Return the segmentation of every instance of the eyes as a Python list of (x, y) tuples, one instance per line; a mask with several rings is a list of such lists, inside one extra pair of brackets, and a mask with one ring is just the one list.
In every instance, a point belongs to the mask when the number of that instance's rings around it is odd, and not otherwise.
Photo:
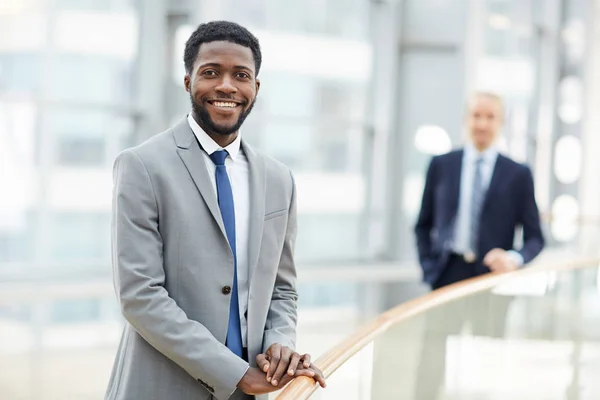
[(482, 119), (484, 118), (489, 120), (493, 120), (497, 117), (492, 113), (486, 114), (476, 112), (476, 113), (473, 114), (473, 118), (476, 119)]
[[(234, 78), (243, 81), (247, 81), (251, 79), (251, 75), (246, 72), (242, 71), (239, 71), (234, 73)], [(201, 76), (202, 76), (209, 79), (215, 78), (219, 76), (219, 74), (216, 70), (212, 69), (208, 69), (204, 71), (202, 71)]]

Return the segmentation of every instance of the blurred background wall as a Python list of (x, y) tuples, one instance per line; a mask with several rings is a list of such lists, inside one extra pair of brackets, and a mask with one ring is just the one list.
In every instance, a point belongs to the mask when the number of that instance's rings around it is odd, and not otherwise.
[(418, 211), (426, 167), (432, 155), (444, 153), (463, 143), (462, 118), (468, 92), (489, 89), (504, 96), (509, 114), (500, 147), (512, 157), (533, 167), (539, 210), (544, 213), (551, 257), (597, 251), (600, 198), (598, 187), (600, 124), (596, 109), (600, 101), (598, 6), (597, 0), (195, 0), (0, 0), (0, 396), (4, 399), (102, 398), (123, 321), (112, 290), (110, 256), (111, 165), (119, 152), (158, 133), (186, 115), (190, 101), (183, 87), (183, 50), (185, 41), (200, 21), (231, 19), (248, 27), (259, 38), (263, 51), (262, 86), (256, 107), (242, 129), (243, 136), (257, 148), (287, 164), (295, 172), (299, 194), (299, 232), (297, 244), (300, 300), (300, 343), (316, 356), (342, 338), (357, 324), (399, 302), (423, 293), (416, 262), (412, 229)]

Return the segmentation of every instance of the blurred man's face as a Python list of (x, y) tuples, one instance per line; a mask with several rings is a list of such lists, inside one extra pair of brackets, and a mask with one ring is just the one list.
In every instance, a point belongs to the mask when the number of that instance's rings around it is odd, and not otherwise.
[(466, 118), (466, 124), (469, 137), (476, 148), (481, 152), (486, 149), (494, 143), (503, 124), (503, 112), (502, 105), (497, 99), (483, 95), (479, 95), (472, 99), (470, 103)]

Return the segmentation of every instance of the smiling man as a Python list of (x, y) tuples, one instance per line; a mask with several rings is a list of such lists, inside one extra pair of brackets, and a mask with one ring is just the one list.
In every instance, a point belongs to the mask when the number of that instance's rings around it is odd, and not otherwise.
[(239, 130), (254, 105), (260, 86), (257, 76), (261, 65), (261, 53), (258, 41), (248, 30), (234, 23), (219, 21), (200, 25), (187, 41), (184, 56), (186, 72), (184, 84), (190, 95), (192, 112), (173, 127), (138, 146), (121, 153), (115, 162), (112, 233), (114, 280), (117, 294), (126, 323), (106, 395), (109, 400), (143, 399), (156, 400), (248, 399), (278, 390), (296, 376), (311, 376), (324, 387), (325, 381), (321, 373), (311, 362), (308, 354), (302, 355), (294, 351), (297, 314), (296, 273), (293, 254), (296, 231), (296, 196), (293, 176), (285, 166), (253, 150), (240, 136)]

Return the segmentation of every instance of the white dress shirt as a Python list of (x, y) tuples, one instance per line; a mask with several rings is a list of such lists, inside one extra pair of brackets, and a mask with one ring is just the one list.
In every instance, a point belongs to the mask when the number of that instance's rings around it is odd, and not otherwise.
[(459, 205), (456, 220), (453, 247), (453, 251), (459, 254), (464, 254), (471, 251), (475, 253), (477, 249), (470, 249), (470, 223), (473, 183), (476, 167), (477, 160), (481, 157), (483, 161), (481, 165), (482, 191), (486, 192), (489, 186), (498, 155), (498, 151), (493, 146), (487, 149), (484, 152), (480, 152), (470, 143), (465, 146), (462, 161), (459, 200)]
[[(239, 134), (237, 138), (230, 144), (224, 148), (229, 154), (225, 161), (226, 168), (232, 189), (234, 202), (237, 260), (237, 270), (239, 305), (241, 326), (242, 342), (243, 346), (247, 348), (247, 323), (246, 314), (248, 306), (249, 284), (249, 250), (248, 246), (249, 230), (250, 204), (249, 168), (248, 161), (241, 147), (241, 138)], [(215, 194), (217, 193), (215, 172), (217, 168), (209, 156), (216, 151), (223, 150), (198, 124), (193, 118), (191, 114), (188, 114), (188, 122), (203, 150), (204, 160), (209, 173)]]

